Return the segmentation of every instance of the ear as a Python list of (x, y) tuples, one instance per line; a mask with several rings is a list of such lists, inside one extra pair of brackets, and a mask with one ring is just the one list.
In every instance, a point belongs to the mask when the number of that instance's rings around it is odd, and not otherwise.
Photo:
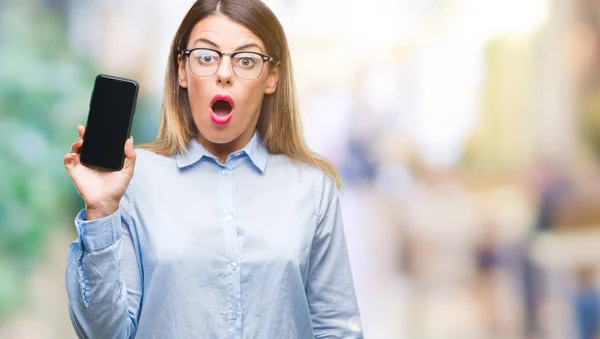
[(266, 94), (270, 94), (274, 93), (277, 88), (278, 83), (279, 79), (279, 73), (280, 69), (279, 67), (279, 63), (273, 67), (270, 71), (268, 75), (268, 76), (264, 93)]
[(186, 68), (186, 64), (181, 54), (180, 53), (177, 57), (178, 65), (178, 79), (179, 85), (183, 88), (187, 88), (188, 86)]

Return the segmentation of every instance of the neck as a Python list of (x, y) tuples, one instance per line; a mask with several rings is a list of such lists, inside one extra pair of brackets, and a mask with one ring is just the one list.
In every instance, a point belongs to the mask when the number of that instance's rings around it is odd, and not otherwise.
[(242, 149), (249, 143), (252, 138), (254, 134), (254, 129), (248, 129), (235, 139), (227, 143), (214, 143), (210, 141), (205, 138), (200, 134), (198, 134), (197, 139), (200, 144), (208, 151), (212, 154), (217, 157), (220, 164), (224, 164), (230, 154), (238, 151)]

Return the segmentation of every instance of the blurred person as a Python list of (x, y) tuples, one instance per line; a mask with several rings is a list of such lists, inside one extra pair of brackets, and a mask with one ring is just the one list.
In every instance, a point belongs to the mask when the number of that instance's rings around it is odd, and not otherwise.
[(590, 267), (583, 267), (577, 273), (577, 288), (574, 296), (573, 305), (573, 312), (577, 336), (578, 339), (596, 339), (600, 334), (600, 295), (598, 290), (594, 283), (595, 270)]
[(538, 205), (536, 220), (530, 232), (526, 235), (521, 252), (522, 272), (522, 283), (525, 329), (526, 337), (531, 338), (537, 338), (543, 335), (548, 330), (542, 327), (541, 314), (542, 305), (548, 297), (548, 288), (545, 278), (546, 273), (543, 268), (533, 260), (531, 253), (532, 247), (538, 234), (552, 230), (557, 226), (560, 208), (571, 191), (566, 168), (559, 160), (552, 157), (542, 157), (534, 169), (533, 185)]
[(539, 179), (539, 208), (537, 220), (535, 227), (535, 231), (544, 231), (551, 230), (556, 226), (559, 215), (560, 208), (570, 194), (572, 189), (569, 181), (567, 169), (557, 160), (545, 160), (542, 164), (538, 175)]
[(475, 243), (475, 248), (474, 252), (476, 273), (475, 284), (475, 293), (479, 302), (484, 323), (487, 334), (490, 337), (500, 334), (501, 329), (498, 308), (499, 306), (496, 301), (498, 278), (498, 272), (500, 268), (499, 247), (499, 243), (497, 225), (493, 222), (485, 222), (482, 226), (482, 233)]
[(377, 170), (377, 166), (374, 162), (372, 152), (370, 148), (368, 140), (364, 140), (359, 137), (352, 135), (345, 146), (346, 155), (340, 166), (340, 171), (346, 183), (359, 184), (363, 183), (370, 184), (375, 180)]
[(296, 104), (288, 44), (281, 25), (273, 13), (261, 1), (207, 0), (195, 2), (183, 20), (173, 40), (168, 62), (161, 122), (156, 140), (135, 150), (131, 138), (125, 143), (126, 164), (120, 172), (103, 172), (80, 165), (79, 154), (85, 127), (78, 127), (79, 138), (64, 159), (65, 167), (86, 205), (77, 215), (75, 221), (79, 237), (70, 245), (66, 270), (66, 281), (71, 319), (78, 336), (96, 338), (221, 338), (356, 338), (363, 337), (344, 234), (339, 200), (340, 176), (328, 161), (308, 149), (303, 138)]

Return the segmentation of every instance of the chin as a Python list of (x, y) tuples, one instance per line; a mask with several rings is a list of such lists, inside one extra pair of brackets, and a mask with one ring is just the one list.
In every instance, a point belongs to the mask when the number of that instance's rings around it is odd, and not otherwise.
[(199, 129), (202, 136), (208, 141), (215, 144), (227, 144), (235, 140), (239, 137), (239, 133), (235, 133), (235, 132), (231, 130), (230, 126), (223, 128), (215, 128)]

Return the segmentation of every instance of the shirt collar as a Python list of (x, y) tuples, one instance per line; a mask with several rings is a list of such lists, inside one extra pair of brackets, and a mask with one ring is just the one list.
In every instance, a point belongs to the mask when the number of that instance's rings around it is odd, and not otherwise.
[[(230, 156), (245, 154), (253, 164), (258, 169), (262, 172), (265, 170), (268, 156), (268, 151), (264, 145), (257, 131), (255, 131), (253, 136), (249, 143), (241, 150), (233, 153)], [(194, 164), (199, 161), (204, 157), (212, 158), (217, 161), (217, 157), (212, 154), (199, 143), (196, 138), (193, 138), (188, 145), (186, 153), (176, 155), (176, 161), (179, 168), (184, 168)]]

